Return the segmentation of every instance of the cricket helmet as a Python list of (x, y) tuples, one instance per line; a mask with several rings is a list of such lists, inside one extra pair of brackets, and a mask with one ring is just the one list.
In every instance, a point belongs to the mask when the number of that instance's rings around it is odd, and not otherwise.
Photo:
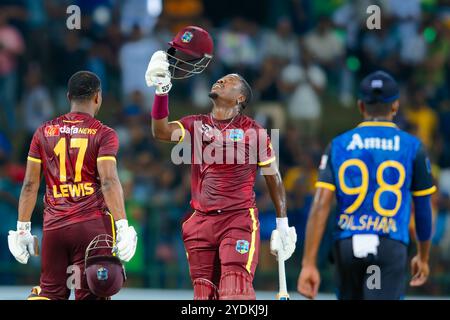
[(170, 47), (167, 51), (170, 72), (172, 79), (184, 79), (203, 72), (209, 64), (212, 59), (213, 55), (214, 46), (212, 38), (206, 30), (196, 26), (188, 26), (180, 30), (174, 38), (169, 43)]
[(113, 237), (107, 234), (100, 234), (93, 239), (88, 246), (85, 253), (85, 274), (90, 291), (97, 296), (105, 298), (110, 297), (120, 291), (126, 279), (125, 269), (119, 258), (115, 254), (115, 245)]

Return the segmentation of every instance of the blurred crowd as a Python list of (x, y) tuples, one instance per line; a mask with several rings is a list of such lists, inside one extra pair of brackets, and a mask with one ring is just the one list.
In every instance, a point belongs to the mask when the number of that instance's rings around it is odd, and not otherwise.
[[(235, 12), (216, 20), (217, 12), (208, 14), (212, 5), (206, 0), (0, 0), (0, 215), (0, 285), (37, 281), (38, 260), (33, 262), (34, 268), (17, 266), (7, 248), (6, 237), (8, 230), (15, 228), (17, 209), (26, 156), (33, 131), (45, 121), (69, 110), (65, 86), (72, 73), (83, 69), (93, 71), (101, 78), (104, 102), (98, 118), (118, 131), (121, 144), (119, 156), (119, 173), (124, 189), (128, 217), (140, 236), (136, 257), (127, 265), (130, 285), (173, 288), (190, 288), (187, 263), (180, 233), (181, 222), (190, 212), (190, 168), (186, 165), (176, 166), (170, 162), (170, 145), (157, 143), (150, 135), (150, 111), (154, 90), (145, 86), (144, 75), (149, 59), (154, 51), (167, 48), (167, 42), (183, 25), (196, 24), (211, 32), (215, 45), (215, 57), (206, 72), (187, 80), (175, 81), (170, 98), (171, 119), (194, 113), (207, 113), (210, 107), (208, 93), (213, 82), (226, 73), (238, 72), (252, 84), (255, 99), (245, 113), (255, 117), (265, 128), (280, 128), (279, 161), (288, 197), (288, 215), (299, 236), (298, 250), (287, 266), (289, 287), (294, 290), (299, 269), (306, 223), (313, 195), (318, 163), (323, 150), (332, 137), (355, 126), (360, 120), (356, 106), (358, 83), (365, 74), (380, 68), (389, 72), (401, 83), (401, 110), (396, 119), (397, 125), (422, 139), (432, 159), (434, 175), (439, 191), (434, 197), (434, 229), (431, 267), (433, 275), (426, 287), (416, 292), (431, 294), (450, 294), (450, 95), (450, 0), (320, 0), (253, 1), (256, 8), (265, 12), (248, 18)], [(276, 289), (276, 262), (269, 252), (268, 240), (275, 225), (275, 212), (261, 176), (255, 187), (260, 214), (262, 247), (255, 283), (257, 289)], [(329, 257), (333, 219), (320, 250), (320, 264), (325, 273), (323, 289), (333, 289)], [(372, 3), (381, 7), (381, 29), (367, 29), (367, 9)], [(68, 30), (66, 20), (72, 14), (65, 11), (74, 3), (81, 9), (81, 29)], [(39, 200), (33, 219), (33, 230), (39, 231), (42, 220), (42, 204)]]

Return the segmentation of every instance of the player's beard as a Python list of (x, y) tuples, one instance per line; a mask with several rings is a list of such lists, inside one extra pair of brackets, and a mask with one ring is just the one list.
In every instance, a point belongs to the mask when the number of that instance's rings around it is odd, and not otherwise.
[(210, 98), (214, 100), (215, 100), (220, 96), (215, 92), (211, 92), (208, 94), (209, 98)]

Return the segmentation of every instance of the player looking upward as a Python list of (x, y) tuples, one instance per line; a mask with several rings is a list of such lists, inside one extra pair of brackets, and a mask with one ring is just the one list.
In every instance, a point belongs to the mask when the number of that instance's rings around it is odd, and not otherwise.
[[(333, 197), (337, 199), (337, 217), (334, 249), (333, 253), (337, 271), (338, 299), (399, 299), (404, 296), (407, 265), (407, 247), (409, 240), (408, 228), (411, 214), (411, 202), (414, 201), (416, 231), (418, 240), (417, 254), (411, 261), (412, 278), (410, 286), (419, 286), (426, 282), (429, 272), (428, 261), (432, 226), (431, 203), (431, 195), (437, 189), (433, 184), (430, 164), (423, 145), (417, 138), (399, 129), (392, 121), (399, 108), (399, 91), (396, 81), (385, 72), (377, 71), (364, 78), (360, 86), (361, 96), (357, 106), (365, 119), (359, 126), (334, 138), (327, 148), (322, 158), (316, 192), (307, 227), (302, 268), (298, 281), (298, 292), (309, 298), (314, 298), (317, 294), (320, 282), (320, 277), (316, 264), (317, 253), (329, 213)], [(369, 277), (373, 274), (373, 270), (379, 270), (380, 280), (368, 285)]]
[(99, 234), (109, 234), (114, 238), (117, 248), (117, 256), (124, 261), (128, 261), (133, 257), (137, 242), (137, 236), (133, 227), (128, 226), (124, 205), (122, 188), (117, 173), (116, 160), (119, 144), (117, 133), (94, 118), (102, 104), (101, 86), (99, 78), (91, 72), (81, 71), (74, 74), (68, 82), (68, 97), (72, 111), (57, 118), (47, 122), (37, 129), (33, 137), (29, 151), (25, 178), (19, 201), (17, 231), (11, 231), (8, 240), (10, 251), (20, 263), (25, 264), (34, 252), (30, 220), (35, 206), (42, 172), (44, 176), (46, 184), (42, 247), (42, 260), (40, 284), (41, 292), (32, 299), (68, 299), (71, 294), (66, 282), (71, 273), (67, 274), (68, 266), (77, 266), (81, 280), (81, 287), (75, 290), (75, 299), (98, 299), (88, 289), (86, 279), (83, 275), (86, 249), (91, 240)]
[[(168, 94), (172, 85), (166, 53), (158, 50), (152, 57), (146, 75), (147, 86), (156, 86), (156, 94), (152, 111), (152, 131), (155, 138), (164, 141), (175, 141), (189, 144), (191, 151), (191, 206), (195, 212), (182, 225), (182, 235), (187, 254), (194, 291), (194, 299), (256, 299), (252, 283), (258, 260), (259, 244), (260, 240), (258, 216), (253, 189), (258, 167), (267, 168), (264, 177), (276, 210), (277, 231), (272, 241), (272, 248), (279, 258), (286, 260), (290, 257), (295, 249), (296, 236), (294, 228), (288, 226), (285, 191), (280, 174), (276, 166), (276, 158), (266, 131), (254, 120), (242, 113), (243, 109), (249, 104), (252, 94), (249, 84), (238, 74), (229, 74), (221, 78), (213, 85), (209, 94), (213, 105), (211, 113), (187, 116), (172, 122), (168, 122)], [(197, 30), (180, 32), (179, 36), (189, 40), (197, 37)], [(209, 154), (216, 158), (222, 151), (219, 161), (211, 161), (206, 156), (199, 161), (198, 154)], [(257, 139), (250, 139), (248, 132), (256, 132)], [(230, 149), (236, 150), (230, 157), (228, 153)], [(241, 152), (237, 151), (241, 147)]]

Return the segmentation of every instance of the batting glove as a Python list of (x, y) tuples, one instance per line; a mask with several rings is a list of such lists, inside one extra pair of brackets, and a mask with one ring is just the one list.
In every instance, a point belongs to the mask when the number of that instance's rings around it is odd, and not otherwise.
[(155, 52), (152, 56), (147, 69), (145, 76), (146, 83), (148, 87), (155, 86), (156, 88), (156, 95), (162, 95), (167, 94), (170, 90), (172, 86), (170, 73), (169, 70), (169, 65), (166, 52), (160, 50)]
[(294, 227), (289, 227), (287, 217), (283, 218), (277, 218), (277, 228), (272, 231), (270, 243), (270, 247), (271, 253), (277, 257), (277, 259), (288, 260), (291, 256), (295, 250), (296, 246), (297, 236), (296, 231)]
[(117, 233), (116, 241), (116, 245), (114, 250), (120, 260), (127, 262), (131, 260), (135, 253), (137, 244), (137, 234), (133, 226), (128, 226), (128, 222), (126, 219), (122, 219), (115, 222), (116, 226), (116, 235)]
[(30, 255), (35, 255), (35, 250), (34, 250), (36, 238), (31, 235), (31, 222), (23, 222), (17, 221), (17, 231), (10, 230), (8, 237), (8, 243), (9, 249), (11, 253), (15, 258), (19, 262), (23, 264), (27, 264)]

